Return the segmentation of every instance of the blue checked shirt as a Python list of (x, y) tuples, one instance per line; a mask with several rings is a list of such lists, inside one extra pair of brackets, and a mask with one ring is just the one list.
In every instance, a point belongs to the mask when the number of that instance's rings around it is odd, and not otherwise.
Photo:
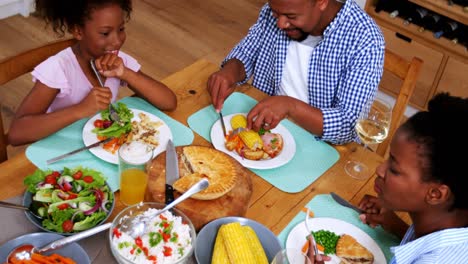
[[(356, 136), (354, 129), (354, 125), (362, 107), (367, 100), (375, 96), (382, 75), (385, 43), (381, 31), (372, 19), (352, 0), (347, 0), (335, 18), (324, 31), (323, 38), (315, 48), (310, 59), (308, 74), (308, 85), (309, 105), (321, 109), (323, 116), (323, 132), (322, 139), (335, 144), (343, 144), (354, 140)], [(291, 40), (285, 33), (277, 27), (276, 22), (268, 3), (261, 10), (258, 20), (249, 30), (247, 36), (238, 43), (228, 55), (223, 63), (230, 59), (235, 58), (243, 62), (247, 78), (240, 83), (245, 83), (253, 76), (253, 86), (270, 95), (275, 95), (279, 89), (288, 46)]]
[(399, 246), (390, 248), (394, 255), (390, 263), (391, 264), (440, 264), (451, 263), (455, 264), (468, 263), (468, 228), (454, 228), (438, 231), (424, 236), (414, 240), (414, 226), (410, 226)]

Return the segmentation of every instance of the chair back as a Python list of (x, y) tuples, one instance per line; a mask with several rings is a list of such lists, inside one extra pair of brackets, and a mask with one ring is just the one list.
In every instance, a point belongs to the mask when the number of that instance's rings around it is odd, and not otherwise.
[(389, 145), (394, 134), (401, 122), (410, 98), (412, 96), (423, 62), (420, 58), (414, 57), (409, 61), (408, 61), (387, 49), (385, 51), (384, 70), (393, 74), (403, 81), (398, 94), (392, 111), (392, 118), (389, 130), (388, 137), (381, 143), (380, 143), (376, 149), (376, 153), (384, 157), (388, 151)]
[[(4, 59), (0, 62), (0, 86), (23, 75), (32, 71), (36, 66), (49, 57), (74, 44), (77, 40), (73, 39), (68, 39), (47, 44), (43, 46), (29, 50), (8, 58)], [(7, 133), (3, 125), (3, 118), (0, 110), (0, 163), (8, 159), (7, 152), (7, 146), (9, 145), (7, 141)]]

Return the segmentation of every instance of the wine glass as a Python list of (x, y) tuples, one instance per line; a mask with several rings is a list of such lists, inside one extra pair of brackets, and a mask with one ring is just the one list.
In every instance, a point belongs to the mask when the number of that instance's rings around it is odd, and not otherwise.
[(312, 263), (308, 256), (301, 251), (301, 249), (293, 248), (287, 248), (277, 252), (277, 253), (271, 263), (272, 264), (310, 264)]
[[(371, 99), (364, 105), (358, 118), (355, 127), (356, 132), (359, 138), (361, 143), (363, 143), (365, 149), (370, 144), (377, 144), (383, 142), (388, 135), (391, 120), (392, 108), (388, 102), (382, 98), (377, 97), (375, 100)], [(367, 179), (371, 174), (368, 167), (358, 160), (351, 160), (346, 163), (345, 168), (347, 174), (356, 179), (363, 180)]]

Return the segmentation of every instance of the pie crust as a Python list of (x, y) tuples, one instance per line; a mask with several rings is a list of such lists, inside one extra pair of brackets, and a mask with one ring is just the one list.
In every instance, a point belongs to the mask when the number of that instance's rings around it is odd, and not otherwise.
[(185, 146), (183, 150), (181, 161), (185, 167), (188, 173), (186, 175), (182, 175), (173, 185), (174, 189), (181, 193), (185, 192), (192, 186), (200, 180), (206, 177), (209, 181), (209, 187), (201, 192), (194, 194), (191, 198), (202, 200), (212, 200), (220, 197), (232, 190), (236, 183), (236, 170), (233, 161), (224, 153), (209, 147), (195, 146)]
[(342, 263), (350, 264), (359, 263), (366, 263), (370, 264), (374, 262), (374, 257), (372, 253), (362, 245), (358, 242), (351, 236), (346, 234), (341, 236), (337, 243), (336, 248), (336, 254), (342, 261)]

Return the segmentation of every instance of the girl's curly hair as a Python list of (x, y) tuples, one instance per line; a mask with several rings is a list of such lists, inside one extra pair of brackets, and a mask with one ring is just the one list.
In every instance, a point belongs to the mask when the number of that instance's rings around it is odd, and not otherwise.
[(51, 25), (54, 32), (61, 36), (70, 31), (75, 26), (84, 26), (85, 21), (89, 19), (92, 11), (101, 7), (112, 4), (115, 4), (121, 7), (126, 14), (126, 19), (129, 20), (132, 9), (132, 4), (131, 0), (53, 0), (36, 0), (35, 3), (37, 15), (45, 20), (47, 24)]

